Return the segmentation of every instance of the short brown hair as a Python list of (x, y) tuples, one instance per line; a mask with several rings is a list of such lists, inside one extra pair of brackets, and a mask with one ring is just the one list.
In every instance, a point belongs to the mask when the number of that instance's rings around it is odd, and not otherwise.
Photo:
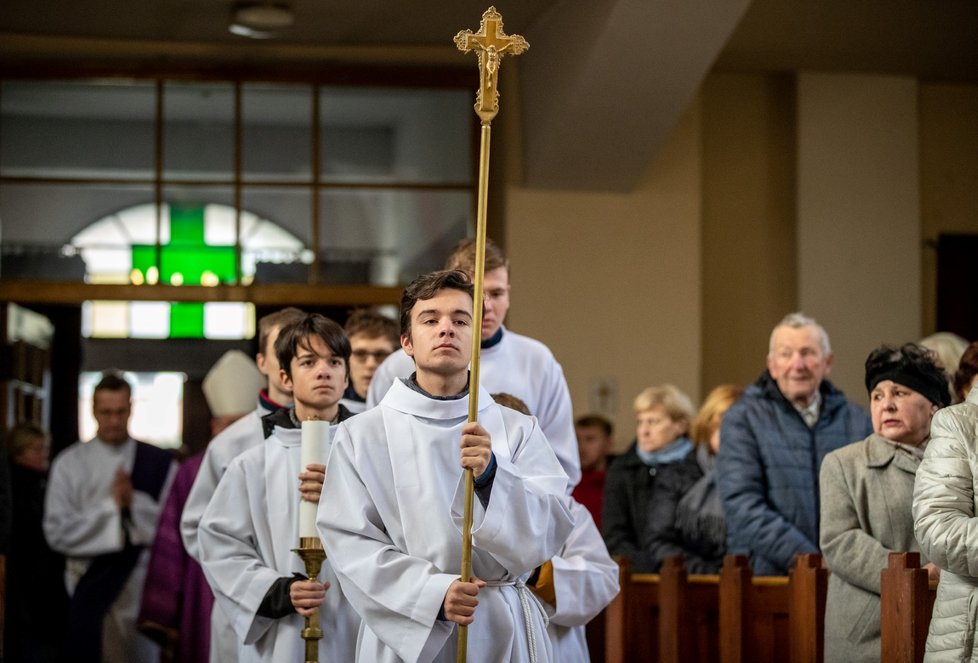
[(957, 369), (954, 374), (954, 388), (959, 402), (965, 400), (968, 395), (964, 390), (968, 387), (976, 375), (978, 375), (978, 341), (972, 343), (966, 348), (959, 361)]
[(27, 450), (36, 439), (40, 439), (47, 440), (47, 435), (41, 427), (32, 423), (21, 423), (12, 428), (8, 433), (5, 440), (6, 446), (11, 458), (15, 459)]
[(368, 338), (385, 338), (391, 341), (395, 348), (399, 347), (399, 331), (397, 322), (386, 316), (366, 308), (361, 308), (353, 311), (348, 318), (344, 328), (349, 339), (356, 335), (362, 335)]
[(611, 437), (613, 434), (613, 425), (611, 421), (605, 417), (597, 414), (591, 414), (579, 417), (575, 422), (575, 427), (588, 428), (592, 427), (601, 429), (606, 437)]
[(400, 320), (401, 334), (410, 338), (411, 318), (411, 311), (418, 300), (427, 300), (433, 298), (440, 289), (455, 289), (464, 292), (473, 298), (473, 286), (469, 276), (462, 271), (454, 270), (444, 270), (429, 273), (421, 276), (410, 283), (405, 289), (401, 299), (400, 308)]
[(288, 325), (304, 318), (308, 314), (295, 307), (287, 307), (266, 315), (260, 318), (258, 322), (259, 340), (258, 354), (266, 354), (266, 348), (268, 341), (273, 329), (277, 328), (281, 329)]
[[(460, 242), (446, 260), (445, 269), (461, 271), (468, 275), (470, 279), (474, 277), (476, 258), (476, 239), (465, 239)], [(500, 268), (509, 268), (508, 260), (500, 247), (487, 237), (485, 251), (485, 264), (484, 271), (488, 272)]]
[(318, 336), (335, 356), (341, 357), (344, 361), (347, 377), (349, 377), (349, 362), (351, 351), (349, 340), (341, 327), (334, 321), (320, 314), (307, 314), (302, 318), (282, 327), (275, 343), (275, 353), (281, 368), (291, 380), (292, 376), (291, 362), (300, 347), (309, 347), (309, 337)]
[(531, 415), (529, 408), (523, 400), (511, 394), (504, 392), (500, 392), (491, 394), (492, 399), (498, 404), (517, 411), (528, 416)]
[(125, 378), (121, 372), (114, 369), (111, 369), (103, 372), (100, 380), (93, 389), (93, 396), (100, 391), (124, 391), (131, 399), (132, 393), (132, 389), (131, 385)]

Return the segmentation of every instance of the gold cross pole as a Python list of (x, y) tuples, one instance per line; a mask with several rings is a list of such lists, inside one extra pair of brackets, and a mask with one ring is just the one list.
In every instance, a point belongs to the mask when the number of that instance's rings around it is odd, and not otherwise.
[[(480, 73), (480, 84), (474, 109), (481, 121), (481, 129), (475, 258), (472, 355), (470, 376), (468, 422), (477, 422), (482, 318), (483, 312), (487, 204), (491, 123), (498, 111), (498, 98), (497, 81), (501, 59), (504, 54), (518, 55), (530, 47), (525, 39), (518, 35), (505, 36), (501, 15), (491, 6), (483, 14), (479, 31), (473, 34), (471, 30), (460, 31), (453, 39), (458, 49), (466, 53), (476, 50)], [(471, 562), (474, 480), (472, 469), (465, 472), (464, 512), (463, 517), (461, 581), (469, 582), (471, 575)], [(465, 663), (467, 654), (467, 626), (459, 626), (457, 656), (458, 663)]]

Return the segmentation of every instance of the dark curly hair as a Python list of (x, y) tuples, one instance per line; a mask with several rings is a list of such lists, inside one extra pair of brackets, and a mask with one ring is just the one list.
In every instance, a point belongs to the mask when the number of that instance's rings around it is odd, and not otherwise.
[(951, 404), (951, 399), (947, 379), (944, 371), (935, 363), (932, 352), (921, 346), (910, 342), (898, 347), (884, 344), (871, 352), (865, 361), (865, 382), (867, 391), (871, 393), (878, 383), (885, 380), (891, 380), (918, 392), (940, 408)]
[(455, 289), (467, 293), (471, 298), (473, 294), (473, 286), (468, 275), (461, 271), (455, 270), (443, 270), (429, 273), (418, 277), (405, 288), (400, 305), (400, 326), (401, 334), (411, 338), (411, 315), (414, 305), (419, 301), (431, 299), (442, 289)]

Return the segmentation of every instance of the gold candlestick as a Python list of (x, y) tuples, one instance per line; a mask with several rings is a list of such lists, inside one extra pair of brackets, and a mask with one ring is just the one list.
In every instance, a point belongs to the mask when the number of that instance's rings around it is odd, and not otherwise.
[[(326, 558), (322, 542), (318, 537), (300, 537), (299, 548), (292, 549), (302, 560), (305, 566), (307, 577), (311, 580), (316, 580), (321, 570), (323, 562)], [(319, 620), (319, 612), (317, 608), (313, 613), (305, 617), (305, 625), (301, 632), (301, 636), (305, 641), (305, 663), (319, 663), (319, 641), (324, 637)]]

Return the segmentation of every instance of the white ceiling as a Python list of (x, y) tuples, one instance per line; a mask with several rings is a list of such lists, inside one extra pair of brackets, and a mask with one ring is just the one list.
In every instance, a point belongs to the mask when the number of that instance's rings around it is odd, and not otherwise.
[[(633, 187), (670, 134), (682, 112), (709, 71), (853, 71), (915, 76), (925, 80), (978, 83), (978, 2), (971, 0), (503, 0), (495, 3), (504, 18), (506, 32), (523, 34), (532, 46), (519, 63), (520, 100), (523, 111), (524, 175), (528, 186), (626, 191)], [(309, 60), (337, 53), (373, 60), (405, 58), (414, 64), (454, 62), (453, 35), (462, 28), (476, 29), (489, 0), (391, 2), (380, 0), (293, 0), (296, 24), (273, 42), (255, 42), (227, 33), (230, 0), (87, 0), (4, 0), (0, 5), (0, 76), (6, 64), (42, 57), (48, 61), (142, 44), (140, 52), (154, 51), (164, 63), (176, 54), (251, 63)], [(501, 87), (503, 105), (508, 91)]]

